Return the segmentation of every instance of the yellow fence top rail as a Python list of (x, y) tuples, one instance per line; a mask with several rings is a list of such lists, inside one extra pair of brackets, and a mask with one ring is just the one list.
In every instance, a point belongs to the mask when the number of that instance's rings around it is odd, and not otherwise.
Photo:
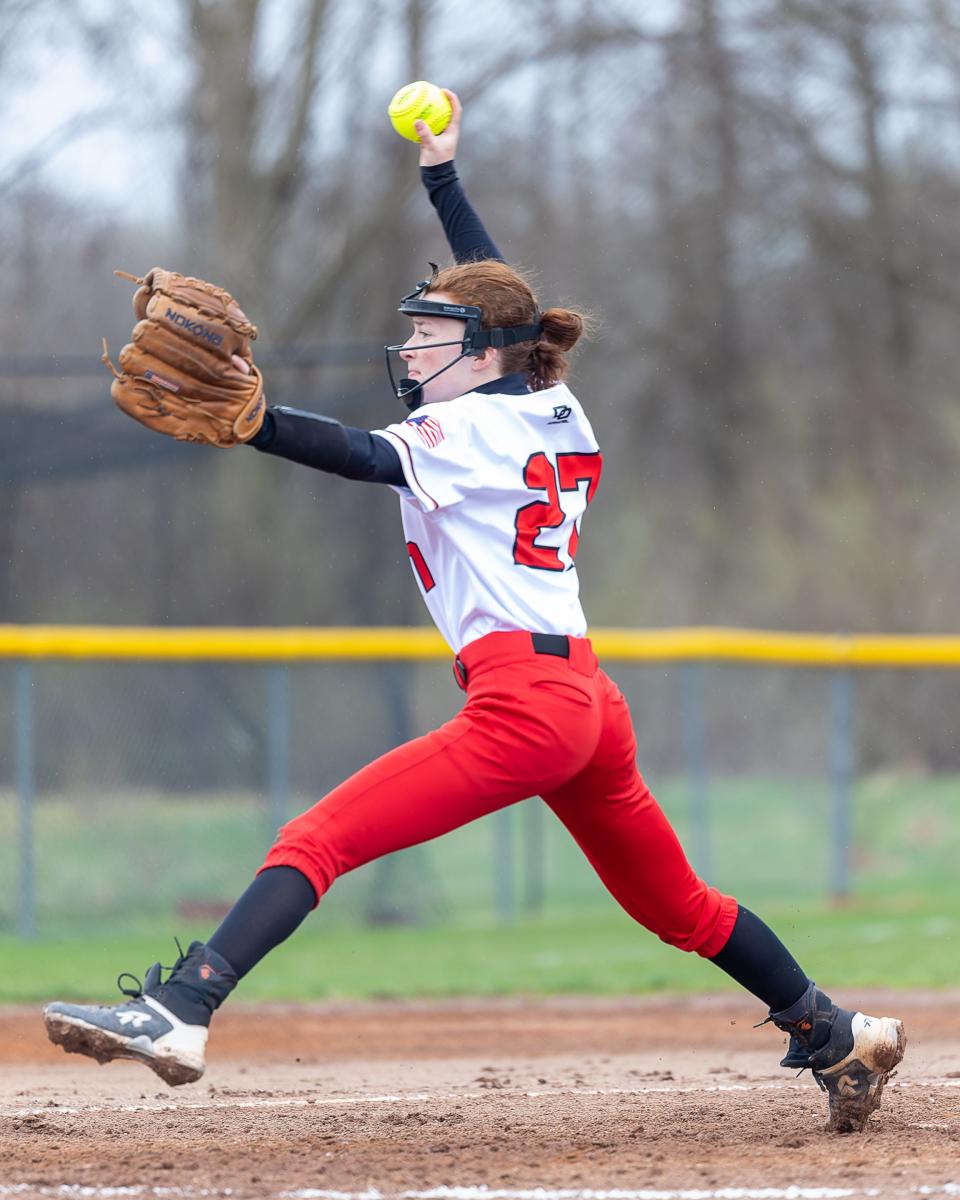
[[(337, 660), (450, 660), (451, 652), (438, 634), (430, 628), (378, 627), (274, 628), (0, 625), (0, 659), (76, 659), (278, 661)], [(839, 635), (764, 631), (732, 628), (690, 627), (669, 629), (595, 629), (590, 634), (598, 655), (606, 661), (701, 661), (779, 664), (818, 667), (960, 667), (960, 636)]]

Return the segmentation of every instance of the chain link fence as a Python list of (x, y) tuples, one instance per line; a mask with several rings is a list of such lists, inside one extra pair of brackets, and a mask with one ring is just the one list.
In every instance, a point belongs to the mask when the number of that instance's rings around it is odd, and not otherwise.
[[(46, 937), (134, 932), (172, 922), (213, 925), (248, 883), (282, 821), (307, 807), (371, 758), (451, 717), (463, 701), (446, 662), (345, 661), (276, 663), (21, 660), (0, 662), (0, 879), (0, 932)], [(867, 671), (721, 664), (613, 662), (609, 667), (630, 701), (637, 729), (641, 770), (679, 831), (700, 873), (749, 904), (784, 907), (890, 888), (952, 891), (960, 842), (960, 751), (953, 730), (960, 683), (954, 671), (876, 669)], [(322, 903), (325, 922), (489, 924), (532, 912), (570, 916), (613, 904), (560, 824), (538, 798), (441, 838), (374, 863), (339, 881)], [(931, 762), (930, 690), (943, 714), (940, 757)], [(876, 713), (888, 714), (890, 738), (877, 739)]]

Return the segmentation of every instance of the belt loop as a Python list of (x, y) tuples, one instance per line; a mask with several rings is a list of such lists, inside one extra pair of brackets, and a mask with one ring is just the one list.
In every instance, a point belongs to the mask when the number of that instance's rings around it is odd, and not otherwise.
[(458, 687), (464, 692), (468, 689), (466, 687), (467, 681), (467, 671), (465, 666), (457, 655), (453, 662), (452, 666), (454, 677)]
[(531, 636), (532, 645), (535, 653), (565, 658), (570, 658), (570, 639), (565, 635), (546, 634), (533, 632)]

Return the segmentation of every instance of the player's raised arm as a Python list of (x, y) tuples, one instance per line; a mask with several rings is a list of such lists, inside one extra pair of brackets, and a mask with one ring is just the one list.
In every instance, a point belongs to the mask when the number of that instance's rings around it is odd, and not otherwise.
[(489, 259), (506, 261), (464, 192), (454, 165), (461, 129), (462, 105), (456, 94), (448, 89), (441, 89), (451, 104), (451, 118), (442, 132), (434, 133), (424, 120), (414, 121), (414, 128), (420, 140), (420, 159), (421, 177), (441, 221), (455, 260), (459, 263)]

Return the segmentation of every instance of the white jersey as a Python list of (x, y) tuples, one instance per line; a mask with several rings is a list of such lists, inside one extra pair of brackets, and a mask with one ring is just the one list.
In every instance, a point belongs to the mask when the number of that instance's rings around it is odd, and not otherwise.
[(389, 441), (399, 454), (407, 486), (398, 488), (408, 552), (431, 616), (454, 652), (490, 632), (524, 630), (581, 637), (586, 633), (575, 562), (581, 518), (598, 485), (602, 461), (593, 431), (577, 399), (563, 383), (547, 389), (519, 394), (472, 392), (448, 401), (425, 405), (404, 421), (373, 432)]

